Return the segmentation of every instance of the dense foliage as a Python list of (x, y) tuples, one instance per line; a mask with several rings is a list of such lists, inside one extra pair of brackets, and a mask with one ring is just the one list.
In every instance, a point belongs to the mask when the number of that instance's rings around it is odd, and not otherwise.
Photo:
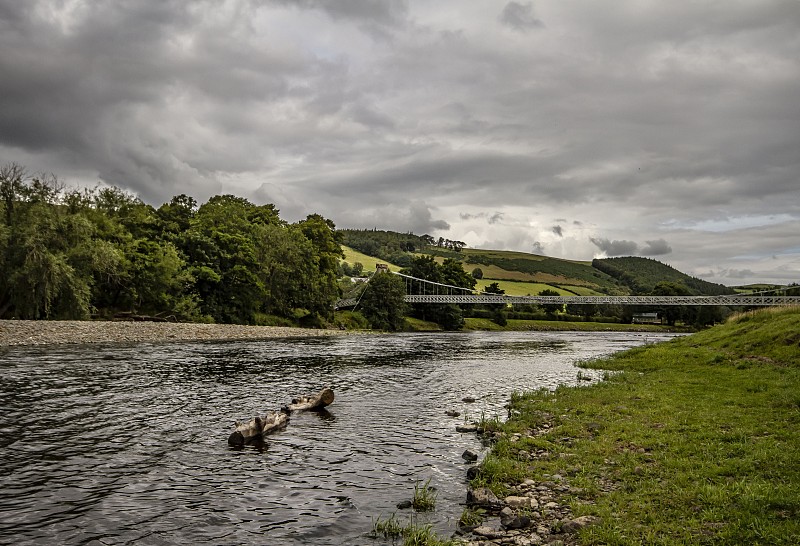
[(359, 303), (360, 312), (368, 321), (371, 327), (375, 329), (394, 331), (402, 330), (405, 322), (405, 315), (407, 311), (407, 306), (403, 300), (406, 294), (405, 285), (402, 278), (388, 273), (377, 273), (372, 275), (364, 290)]
[(179, 320), (253, 324), (270, 322), (269, 316), (299, 319), (313, 326), (329, 316), (339, 293), (336, 281), (338, 264), (342, 254), (339, 235), (331, 221), (314, 214), (294, 225), (283, 221), (273, 205), (256, 205), (241, 197), (219, 194), (198, 207), (193, 198), (181, 194), (157, 209), (115, 187), (65, 191), (54, 177), (27, 177), (23, 168), (11, 163), (0, 171), (0, 318), (37, 319), (83, 319), (91, 316), (110, 317), (126, 314), (170, 317)]
[(343, 244), (369, 256), (375, 257), (402, 267), (407, 267), (411, 265), (412, 254), (429, 243), (428, 236), (419, 236), (409, 233), (400, 233), (391, 231), (343, 229), (339, 231), (341, 235)]
[(636, 295), (651, 294), (659, 282), (669, 282), (683, 285), (687, 290), (687, 295), (718, 295), (735, 294), (734, 290), (726, 286), (705, 281), (685, 274), (665, 264), (653, 259), (638, 257), (619, 257), (615, 258), (597, 259), (592, 261), (592, 266), (597, 269), (624, 283)]
[[(432, 256), (418, 256), (412, 259), (411, 267), (403, 271), (403, 273), (419, 279), (435, 282), (444, 285), (473, 289), (476, 283), (475, 279), (463, 270), (460, 262), (452, 259), (445, 259), (442, 264), (437, 263)], [(458, 330), (464, 326), (464, 314), (461, 307), (455, 304), (413, 304), (411, 316), (424, 320), (435, 322), (446, 330)]]

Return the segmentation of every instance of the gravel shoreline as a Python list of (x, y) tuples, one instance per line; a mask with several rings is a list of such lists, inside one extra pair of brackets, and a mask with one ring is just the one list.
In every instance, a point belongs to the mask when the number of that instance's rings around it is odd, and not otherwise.
[(347, 332), (336, 330), (323, 330), (288, 327), (251, 326), (224, 324), (173, 323), (117, 321), (56, 321), (0, 320), (0, 346), (19, 346), (63, 344), (160, 342), (173, 342), (207, 340), (252, 340), (293, 337), (317, 337), (346, 334)]

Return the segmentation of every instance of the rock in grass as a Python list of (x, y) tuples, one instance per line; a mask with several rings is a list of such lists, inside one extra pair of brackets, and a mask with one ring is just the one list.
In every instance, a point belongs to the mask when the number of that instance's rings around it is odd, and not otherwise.
[(518, 496), (509, 496), (504, 499), (504, 501), (507, 505), (513, 509), (526, 508), (531, 508), (535, 509), (538, 508), (538, 502), (536, 498), (526, 496), (522, 497)]
[(562, 523), (562, 531), (566, 533), (574, 533), (599, 521), (600, 518), (588, 515), (586, 516), (581, 516)]
[(530, 523), (530, 517), (518, 515), (509, 507), (507, 506), (500, 511), (500, 518), (501, 526), (506, 529), (519, 529), (527, 527)]
[(500, 501), (490, 489), (481, 487), (483, 488), (469, 489), (467, 495), (467, 505), (476, 506), (488, 509), (496, 509), (503, 505)]
[(472, 534), (479, 536), (492, 540), (493, 539), (504, 538), (506, 534), (502, 531), (485, 526), (480, 526), (472, 530)]

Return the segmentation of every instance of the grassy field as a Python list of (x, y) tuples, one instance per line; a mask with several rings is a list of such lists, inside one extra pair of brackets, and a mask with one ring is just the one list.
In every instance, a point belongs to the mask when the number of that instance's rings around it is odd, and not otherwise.
[(361, 263), (364, 267), (364, 272), (368, 273), (375, 272), (376, 264), (381, 263), (388, 264), (390, 271), (400, 271), (401, 268), (383, 260), (366, 255), (349, 247), (342, 246), (345, 256), (344, 261), (350, 264)]
[(466, 318), (464, 330), (495, 331), (624, 331), (647, 332), (666, 332), (673, 331), (664, 326), (656, 325), (590, 322), (577, 322), (561, 321), (508, 319), (506, 326), (500, 326), (489, 319), (479, 318)]
[(575, 295), (572, 292), (545, 284), (539, 283), (498, 280), (484, 278), (477, 281), (476, 289), (480, 290), (484, 290), (486, 286), (495, 282), (498, 283), (499, 287), (504, 290), (507, 295), (519, 296), (532, 295), (537, 295), (544, 290), (553, 290), (564, 296)]
[[(800, 309), (764, 310), (736, 317), (723, 325), (665, 343), (639, 348), (587, 365), (609, 371), (604, 382), (588, 387), (567, 387), (512, 396), (513, 420), (495, 425), (503, 433), (482, 465), (482, 474), (472, 485), (487, 485), (502, 495), (513, 484), (529, 478), (539, 481), (558, 474), (570, 488), (559, 502), (570, 504), (573, 514), (599, 516), (600, 522), (579, 532), (581, 544), (792, 544), (800, 544)], [(523, 435), (518, 442), (509, 437), (513, 431)]]

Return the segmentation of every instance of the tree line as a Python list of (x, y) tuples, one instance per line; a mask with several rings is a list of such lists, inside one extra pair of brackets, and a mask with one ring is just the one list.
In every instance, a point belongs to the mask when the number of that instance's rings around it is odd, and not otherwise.
[(184, 321), (256, 324), (299, 322), (313, 327), (332, 317), (333, 304), (338, 297), (337, 270), (342, 256), (341, 237), (333, 222), (314, 213), (296, 224), (283, 221), (274, 205), (257, 205), (234, 195), (216, 195), (201, 205), (188, 195), (179, 195), (157, 208), (114, 186), (67, 190), (55, 176), (29, 176), (23, 167), (12, 163), (0, 169), (0, 319), (79, 319), (137, 315)]

